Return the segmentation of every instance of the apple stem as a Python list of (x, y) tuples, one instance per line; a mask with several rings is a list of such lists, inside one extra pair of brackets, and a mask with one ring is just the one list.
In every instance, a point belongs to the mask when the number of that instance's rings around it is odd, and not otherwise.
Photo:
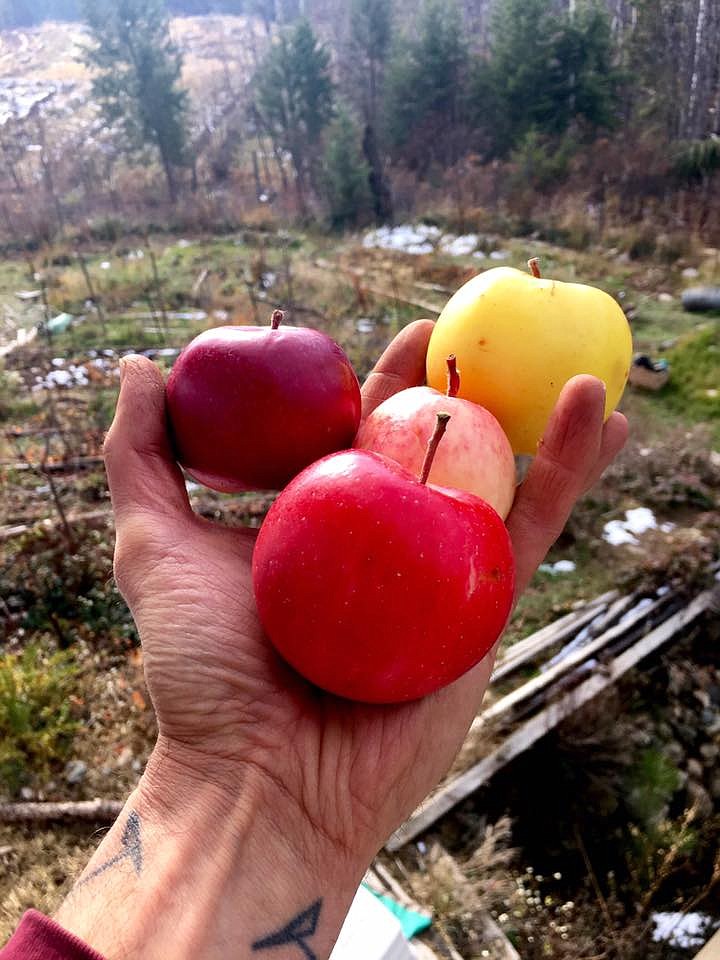
[(528, 260), (528, 266), (532, 273), (535, 278), (541, 278), (541, 274), (539, 265), (540, 261), (538, 257), (534, 257)]
[(281, 309), (277, 309), (273, 311), (271, 318), (271, 330), (277, 330), (282, 322), (284, 321), (284, 313)]
[(448, 374), (446, 395), (451, 398), (457, 397), (460, 386), (460, 376), (457, 370), (457, 364), (456, 357), (454, 354), (447, 358), (447, 364)]
[(437, 448), (444, 434), (451, 416), (448, 412), (438, 412), (436, 425), (433, 433), (428, 443), (420, 478), (420, 483), (425, 484), (427, 480), (432, 467)]

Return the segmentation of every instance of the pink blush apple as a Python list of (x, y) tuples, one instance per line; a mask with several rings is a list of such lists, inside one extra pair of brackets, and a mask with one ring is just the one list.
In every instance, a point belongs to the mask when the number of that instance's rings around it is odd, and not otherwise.
[(451, 396), (446, 396), (429, 387), (415, 387), (401, 391), (382, 403), (361, 425), (354, 446), (379, 453), (394, 460), (416, 475), (420, 474), (427, 445), (427, 438), (432, 433), (438, 412), (445, 411), (451, 414), (451, 421), (435, 456), (429, 476), (431, 484), (468, 491), (488, 502), (503, 519), (508, 515), (515, 495), (516, 475), (514, 456), (509, 440), (493, 415), (477, 404)]

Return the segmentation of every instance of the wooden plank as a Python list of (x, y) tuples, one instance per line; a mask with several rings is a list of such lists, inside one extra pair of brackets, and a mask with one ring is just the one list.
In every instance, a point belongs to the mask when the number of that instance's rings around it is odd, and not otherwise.
[(417, 811), (391, 837), (385, 846), (388, 851), (394, 852), (419, 835), (456, 805), (474, 792), (510, 761), (525, 751), (574, 712), (614, 683), (639, 662), (669, 641), (710, 607), (713, 602), (714, 590), (707, 590), (699, 595), (685, 608), (672, 616), (605, 667), (599, 669), (585, 682), (545, 708), (541, 712), (518, 728), (485, 758), (442, 787), (421, 804)]
[(597, 617), (609, 600), (617, 598), (617, 591), (612, 591), (583, 608), (569, 613), (513, 645), (497, 662), (490, 682), (496, 682), (512, 673), (521, 666), (533, 659), (550, 647), (569, 638)]
[[(475, 732), (482, 726), (497, 720), (514, 711), (517, 706), (526, 701), (549, 686), (562, 676), (597, 653), (618, 637), (626, 633), (639, 623), (645, 620), (655, 610), (667, 602), (668, 594), (641, 610), (633, 612), (627, 620), (603, 632), (596, 639), (572, 652), (557, 663), (530, 680), (493, 704), (476, 718), (470, 729)], [(627, 597), (619, 599), (613, 606), (617, 615), (635, 598)]]

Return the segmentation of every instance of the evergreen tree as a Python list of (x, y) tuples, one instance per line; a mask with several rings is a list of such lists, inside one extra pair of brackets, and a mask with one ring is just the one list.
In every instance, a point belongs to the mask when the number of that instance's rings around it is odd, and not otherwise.
[(620, 77), (613, 65), (613, 46), (607, 14), (594, 2), (580, 3), (574, 13), (558, 9), (544, 0), (500, 0), (494, 15), (490, 59), (478, 63), (472, 88), (473, 114), (476, 124), (489, 132), (490, 152), (505, 155), (533, 129), (547, 135), (561, 136), (573, 123), (590, 131), (613, 125)]
[(384, 69), (390, 51), (392, 34), (392, 0), (352, 0), (350, 8), (350, 32), (349, 55), (351, 62), (351, 73), (361, 92), (363, 113), (367, 122), (376, 125), (378, 113), (378, 99), (382, 91)]
[(427, 0), (421, 15), (417, 38), (401, 40), (395, 48), (389, 74), (387, 124), (388, 134), (398, 155), (423, 173), (432, 160), (448, 165), (457, 159), (462, 133), (465, 76), (468, 57), (460, 14), (454, 3), (447, 3), (442, 0)]
[(321, 151), (322, 132), (332, 117), (334, 90), (329, 71), (330, 55), (318, 41), (309, 23), (301, 19), (293, 28), (283, 32), (272, 46), (254, 78), (257, 115), (276, 145), (290, 154), (294, 170), (298, 207), (301, 215), (306, 216), (308, 189), (311, 185), (317, 192), (317, 172)]
[(363, 152), (368, 165), (368, 177), (376, 218), (381, 221), (392, 219), (392, 203), (390, 189), (384, 173), (379, 142), (378, 143), (380, 110), (384, 89), (385, 69), (391, 46), (392, 28), (392, 0), (352, 0), (350, 11), (350, 39), (346, 61), (349, 80), (349, 91), (358, 105), (365, 123), (363, 138)]
[(95, 72), (91, 89), (108, 123), (118, 123), (124, 131), (129, 148), (133, 151), (149, 145), (157, 147), (172, 201), (177, 197), (176, 167), (186, 163), (186, 130), (187, 94), (179, 85), (182, 58), (170, 38), (167, 13), (162, 0), (83, 0), (83, 13), (90, 30), (92, 45), (85, 50), (86, 61)]
[(356, 225), (370, 207), (370, 195), (368, 181), (368, 167), (363, 156), (358, 129), (346, 109), (340, 108), (328, 129), (323, 171), (330, 211), (331, 222), (334, 228), (343, 228)]

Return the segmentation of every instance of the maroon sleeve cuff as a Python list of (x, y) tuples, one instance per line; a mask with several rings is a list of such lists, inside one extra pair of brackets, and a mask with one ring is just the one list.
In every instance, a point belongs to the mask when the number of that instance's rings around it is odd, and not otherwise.
[(34, 910), (29, 910), (24, 915), (15, 932), (5, 947), (0, 949), (0, 960), (105, 960), (102, 956), (74, 935), (65, 930), (53, 920)]

